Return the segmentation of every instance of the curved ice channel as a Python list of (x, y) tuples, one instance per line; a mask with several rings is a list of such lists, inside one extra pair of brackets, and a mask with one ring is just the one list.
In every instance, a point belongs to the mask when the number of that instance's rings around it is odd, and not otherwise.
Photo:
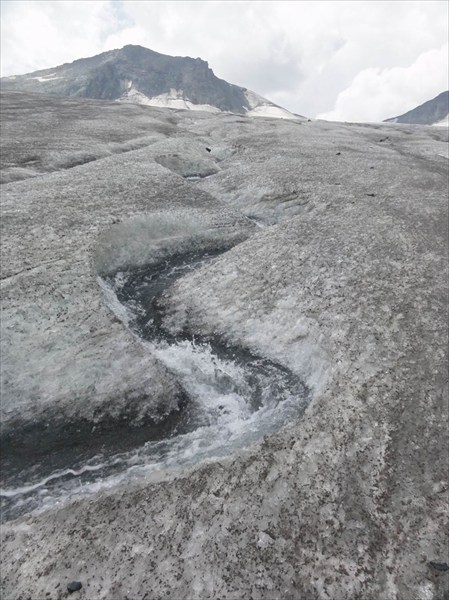
[(80, 455), (78, 460), (70, 454), (71, 463), (49, 471), (32, 464), (7, 480), (6, 489), (1, 490), (4, 520), (14, 518), (25, 512), (43, 508), (122, 483), (138, 479), (151, 479), (201, 462), (220, 459), (259, 440), (264, 436), (301, 417), (308, 402), (308, 391), (298, 377), (283, 366), (240, 347), (228, 345), (219, 339), (207, 338), (185, 332), (175, 337), (164, 329), (162, 294), (176, 279), (214, 259), (219, 251), (175, 256), (158, 264), (118, 273), (101, 281), (102, 287), (107, 286), (116, 313), (122, 320), (125, 313), (127, 324), (144, 342), (177, 379), (185, 392), (187, 399), (177, 418), (165, 426), (161, 435), (149, 434), (148, 440), (136, 438), (136, 445), (124, 451), (109, 438), (108, 445), (92, 456)]

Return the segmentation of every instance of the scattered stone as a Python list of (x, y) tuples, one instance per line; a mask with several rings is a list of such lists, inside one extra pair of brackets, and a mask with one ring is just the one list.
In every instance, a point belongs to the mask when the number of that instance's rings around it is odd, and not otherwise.
[(336, 155), (341, 155), (341, 152), (337, 152)]
[(81, 582), (77, 581), (72, 581), (67, 585), (67, 589), (70, 594), (74, 592), (79, 591), (82, 587), (82, 586)]
[(388, 140), (389, 138), (389, 136), (387, 136), (385, 137), (380, 139), (379, 142), (383, 142)]
[(207, 147), (206, 146), (206, 150), (210, 153), (211, 152), (211, 148)]
[(438, 571), (447, 571), (449, 570), (449, 566), (447, 562), (442, 563), (431, 561), (430, 560), (429, 564), (432, 568)]
[(376, 194), (374, 193), (367, 193), (366, 196), (373, 197), (375, 197)]

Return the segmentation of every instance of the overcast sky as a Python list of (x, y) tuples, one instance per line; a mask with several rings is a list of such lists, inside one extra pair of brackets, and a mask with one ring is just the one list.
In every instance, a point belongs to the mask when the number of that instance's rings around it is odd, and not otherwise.
[(20, 74), (51, 67), (129, 44), (138, 44), (164, 54), (197, 57), (207, 60), (217, 76), (252, 90), (290, 110), (307, 116), (350, 121), (376, 121), (401, 114), (448, 89), (448, 2), (444, 1), (306, 1), (224, 2), (200, 1), (158, 2), (122, 0), (52, 1), (4, 0), (1, 21), (2, 76)]

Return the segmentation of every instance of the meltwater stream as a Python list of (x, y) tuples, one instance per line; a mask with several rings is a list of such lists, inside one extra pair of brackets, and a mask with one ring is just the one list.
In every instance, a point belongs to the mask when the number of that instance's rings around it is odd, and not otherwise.
[(283, 366), (240, 347), (229, 345), (219, 338), (207, 338), (187, 332), (175, 336), (164, 330), (162, 294), (176, 279), (214, 259), (224, 249), (173, 256), (159, 264), (118, 273), (101, 281), (126, 310), (129, 326), (176, 378), (184, 392), (178, 411), (170, 414), (158, 424), (139, 428), (111, 431), (102, 438), (101, 446), (92, 442), (95, 432), (86, 430), (76, 447), (68, 432), (64, 446), (50, 447), (35, 460), (12, 455), (3, 470), (2, 521), (9, 520), (31, 511), (42, 509), (128, 481), (153, 477), (190, 466), (202, 461), (218, 459), (250, 445), (264, 436), (299, 418), (306, 408), (309, 393), (297, 376)]

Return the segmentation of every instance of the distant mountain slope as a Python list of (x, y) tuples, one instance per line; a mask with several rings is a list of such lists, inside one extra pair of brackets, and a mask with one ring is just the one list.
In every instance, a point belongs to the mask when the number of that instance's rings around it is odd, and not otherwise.
[(2, 78), (1, 85), (3, 91), (17, 91), (38, 92), (56, 95), (108, 100), (115, 100), (170, 108), (233, 112), (255, 116), (273, 116), (282, 118), (299, 119), (295, 115), (245, 88), (231, 84), (222, 79), (217, 78), (206, 62), (199, 58), (175, 57), (164, 55), (136, 45), (128, 45), (120, 49), (109, 51), (90, 58), (80, 59), (68, 64), (27, 74)]
[(449, 91), (445, 91), (434, 98), (411, 110), (397, 117), (387, 119), (383, 122), (431, 125), (448, 125), (449, 105)]

